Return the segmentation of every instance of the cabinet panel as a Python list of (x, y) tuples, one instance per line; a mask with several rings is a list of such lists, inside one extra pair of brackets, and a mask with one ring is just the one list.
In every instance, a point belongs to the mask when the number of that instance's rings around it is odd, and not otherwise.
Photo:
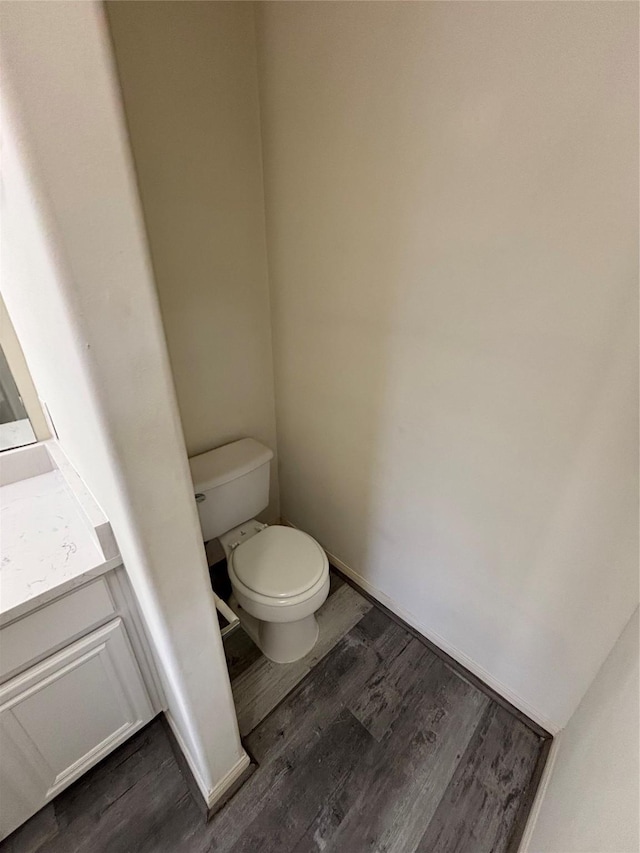
[(102, 577), (55, 600), (0, 629), (0, 677), (27, 666), (36, 659), (94, 627), (98, 624), (115, 615), (115, 607), (105, 579)]
[(154, 713), (122, 623), (119, 617), (0, 687), (0, 734), (3, 759), (0, 776), (2, 836), (7, 834), (152, 717)]

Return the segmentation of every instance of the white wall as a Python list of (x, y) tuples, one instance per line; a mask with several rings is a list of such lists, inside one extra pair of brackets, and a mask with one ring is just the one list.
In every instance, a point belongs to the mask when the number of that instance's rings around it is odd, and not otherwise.
[(638, 6), (621, 3), (259, 3), (258, 43), (283, 516), (309, 532), (416, 626), (554, 732), (565, 725), (638, 602), (637, 557), (637, 80)]
[(636, 853), (640, 848), (639, 811), (640, 793), (639, 784), (640, 772), (638, 722), (640, 717), (639, 694), (639, 625), (637, 609), (560, 737), (557, 755), (527, 848), (530, 853)]
[(2, 291), (40, 395), (48, 407), (64, 449), (110, 518), (157, 654), (172, 722), (205, 796), (212, 802), (234, 775), (249, 763), (241, 746), (216, 614), (212, 599), (184, 445), (147, 250), (102, 6), (95, 3), (10, 3), (1, 5), (3, 68), (4, 187)]
[[(244, 436), (253, 436), (276, 451), (275, 414), (265, 234), (254, 16), (251, 3), (111, 2), (106, 4), (164, 325), (185, 438), (189, 456)], [(277, 460), (273, 460), (268, 520), (278, 519)]]

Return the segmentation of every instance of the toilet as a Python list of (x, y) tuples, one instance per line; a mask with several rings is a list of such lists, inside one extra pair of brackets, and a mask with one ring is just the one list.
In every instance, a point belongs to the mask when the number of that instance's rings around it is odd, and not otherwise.
[(224, 550), (233, 592), (229, 605), (239, 618), (242, 626), (266, 656), (275, 663), (290, 663), (306, 655), (315, 645), (318, 635), (318, 626), (315, 613), (327, 598), (329, 590), (329, 564), (325, 552), (311, 536), (299, 530), (281, 525), (264, 525), (253, 517), (268, 506), (270, 461), (273, 456), (272, 451), (252, 438), (245, 438), (189, 459), (204, 542), (218, 538)]

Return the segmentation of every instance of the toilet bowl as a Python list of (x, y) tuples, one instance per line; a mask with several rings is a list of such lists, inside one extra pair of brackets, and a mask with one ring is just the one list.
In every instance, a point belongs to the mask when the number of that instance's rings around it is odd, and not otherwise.
[(326, 555), (317, 542), (304, 532), (280, 525), (266, 526), (252, 520), (219, 538), (225, 551), (233, 595), (230, 605), (240, 619), (242, 625), (266, 656), (276, 663), (290, 663), (306, 655), (315, 645), (318, 635), (318, 626), (315, 613), (327, 598), (329, 590), (329, 567)]
[(306, 655), (314, 646), (319, 633), (315, 613), (327, 598), (329, 590), (329, 568), (327, 556), (319, 544), (309, 535), (299, 530), (281, 525), (265, 525), (251, 517), (267, 508), (269, 491), (269, 464), (274, 453), (252, 438), (246, 438), (189, 459), (204, 542), (218, 538), (225, 552), (233, 594), (229, 605), (239, 617), (242, 626), (267, 657), (277, 663), (290, 663)]

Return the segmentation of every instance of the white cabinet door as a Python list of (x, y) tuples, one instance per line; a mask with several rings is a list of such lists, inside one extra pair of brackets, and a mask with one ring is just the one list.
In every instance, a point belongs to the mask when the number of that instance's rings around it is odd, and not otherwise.
[(118, 618), (21, 674), (0, 687), (0, 837), (4, 837), (68, 785), (155, 715), (124, 629), (122, 620)]

